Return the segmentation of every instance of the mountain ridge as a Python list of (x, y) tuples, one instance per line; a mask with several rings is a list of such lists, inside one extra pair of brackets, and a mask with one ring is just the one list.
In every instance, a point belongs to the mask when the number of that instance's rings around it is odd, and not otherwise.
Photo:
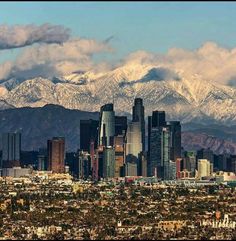
[[(80, 120), (89, 119), (94, 119), (98, 120), (99, 116), (99, 112), (88, 112), (84, 111), (67, 109), (59, 105), (48, 104), (43, 107), (25, 107), (0, 110), (0, 127), (1, 133), (6, 132), (15, 132), (17, 131), (22, 133), (22, 150), (38, 150), (38, 148), (46, 148), (47, 140), (55, 136), (64, 136), (66, 140), (66, 151), (75, 151), (79, 148), (80, 142)], [(183, 124), (182, 142), (182, 146), (187, 150), (197, 150), (203, 148), (209, 148), (213, 150), (217, 153), (229, 152), (232, 154), (236, 154), (236, 125), (230, 127), (214, 125), (212, 126), (198, 125), (196, 130), (191, 124)]]
[(151, 115), (152, 110), (165, 110), (170, 119), (180, 120), (183, 123), (196, 123), (232, 125), (236, 123), (236, 88), (209, 82), (203, 79), (198, 75), (189, 75), (178, 69), (172, 70), (165, 66), (159, 66), (136, 64), (127, 64), (104, 73), (84, 72), (74, 73), (70, 75), (58, 77), (51, 79), (39, 77), (33, 79), (19, 80), (11, 80), (3, 81), (0, 86), (0, 93), (3, 99), (12, 106), (17, 108), (26, 106), (30, 107), (41, 107), (48, 104), (54, 104), (63, 106), (69, 109), (77, 109), (90, 112), (99, 111), (101, 105), (112, 102), (114, 97), (115, 109), (117, 113), (130, 113), (132, 109), (133, 101), (135, 97), (143, 98), (146, 115)]

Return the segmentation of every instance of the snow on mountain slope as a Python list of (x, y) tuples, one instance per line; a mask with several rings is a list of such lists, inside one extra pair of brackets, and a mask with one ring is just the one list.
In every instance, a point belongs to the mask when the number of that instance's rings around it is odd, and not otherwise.
[(201, 76), (195, 75), (191, 76), (187, 75), (181, 70), (171, 70), (164, 66), (155, 66), (129, 63), (106, 73), (80, 72), (58, 78), (52, 80), (41, 78), (37, 78), (21, 82), (13, 81), (12, 89), (7, 90), (3, 82), (2, 85), (5, 91), (0, 92), (1, 98), (5, 100), (10, 104), (17, 107), (31, 106), (34, 107), (44, 106), (46, 104), (58, 104), (71, 109), (77, 109), (89, 111), (98, 111), (101, 105), (106, 103), (113, 102), (114, 97), (115, 109), (117, 113), (124, 113), (131, 112), (134, 98), (139, 97), (143, 98), (145, 107), (146, 115), (150, 115), (153, 110), (165, 110), (169, 118), (174, 119), (178, 119), (185, 123), (193, 121), (198, 122), (218, 122), (226, 124), (231, 124), (236, 122), (236, 88), (211, 83), (202, 79)]

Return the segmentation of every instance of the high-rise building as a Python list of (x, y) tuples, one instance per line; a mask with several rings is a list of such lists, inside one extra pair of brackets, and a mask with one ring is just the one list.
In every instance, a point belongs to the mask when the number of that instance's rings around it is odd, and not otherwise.
[(107, 104), (102, 106), (100, 111), (99, 130), (99, 143), (97, 143), (101, 146), (113, 146), (114, 142), (115, 130), (115, 113), (113, 109), (113, 104)]
[(140, 152), (138, 163), (138, 175), (140, 176), (147, 177), (147, 152), (142, 152), (141, 154)]
[(183, 169), (183, 159), (181, 158), (177, 158), (176, 163), (176, 179), (180, 179), (181, 177), (181, 172)]
[(37, 158), (37, 170), (40, 171), (45, 171), (46, 169), (46, 156), (44, 155), (38, 155)]
[(128, 125), (126, 137), (126, 162), (137, 162), (139, 155), (140, 152), (142, 152), (142, 135), (141, 131), (140, 124), (139, 122), (130, 122)]
[(152, 127), (161, 127), (166, 126), (166, 120), (165, 111), (153, 111), (152, 114)]
[(117, 135), (119, 136), (115, 136), (114, 140), (115, 154), (115, 177), (119, 177), (123, 176), (122, 169), (123, 168), (125, 159), (124, 160), (125, 152), (124, 154), (125, 150), (124, 145), (125, 145), (124, 140), (124, 136), (122, 135)]
[(210, 161), (209, 161), (206, 159), (199, 159), (198, 162), (198, 178), (207, 177), (211, 175), (211, 165)]
[(96, 153), (95, 155), (95, 150), (94, 141), (91, 141), (90, 148), (90, 156), (91, 164), (92, 172), (92, 176), (93, 180), (98, 180), (99, 176), (98, 175), (98, 159)]
[(21, 144), (21, 134), (19, 133), (4, 133), (2, 136), (2, 163), (4, 168), (6, 168), (19, 167), (20, 165)]
[(98, 146), (98, 148), (96, 150), (96, 157), (98, 165), (98, 179), (104, 178), (104, 147), (102, 146)]
[(78, 168), (78, 178), (81, 179), (87, 179), (89, 177), (90, 173), (90, 165), (91, 167), (90, 160), (90, 154), (87, 152), (83, 151), (79, 151)]
[(150, 141), (150, 152), (149, 156), (150, 166), (150, 175), (152, 176), (156, 176), (163, 179), (168, 179), (169, 174), (169, 170), (170, 150), (170, 131), (169, 127), (154, 127), (156, 128), (152, 128), (151, 132)]
[(212, 163), (214, 163), (214, 155), (213, 151), (208, 148), (209, 149), (202, 149), (197, 151), (197, 159), (206, 159), (210, 161), (210, 163), (214, 164)]
[(179, 121), (169, 121), (171, 122), (167, 122), (167, 124), (170, 128), (170, 134), (171, 132), (170, 139), (170, 158), (172, 161), (176, 161), (178, 159), (176, 158), (181, 158), (181, 126)]
[(176, 180), (176, 161), (174, 161), (170, 160), (169, 162), (168, 173), (168, 180)]
[(98, 132), (99, 121), (90, 119), (88, 120), (80, 120), (80, 148), (81, 150), (89, 152), (91, 142), (95, 143), (94, 144), (95, 149), (97, 148)]
[(164, 111), (153, 111), (151, 116), (148, 117), (148, 176), (152, 176), (153, 174), (153, 170), (151, 170), (151, 167), (152, 169), (151, 164), (152, 166), (150, 158), (151, 150), (151, 133), (153, 128), (164, 127), (166, 126), (165, 113)]
[(125, 116), (115, 116), (115, 136), (121, 135), (125, 136), (127, 129), (127, 117)]
[(188, 170), (191, 174), (192, 177), (196, 176), (195, 175), (195, 170), (197, 169), (196, 152), (194, 151), (187, 151), (184, 153), (183, 162), (183, 169), (184, 169)]
[(65, 138), (63, 137), (54, 137), (52, 140), (48, 140), (47, 146), (48, 156), (48, 169), (49, 171), (53, 171), (55, 173), (64, 173), (65, 169)]
[(104, 178), (111, 178), (115, 177), (115, 148), (113, 147), (104, 147), (103, 152), (103, 174)]
[(135, 98), (134, 102), (133, 111), (133, 117), (132, 121), (135, 122), (139, 122), (140, 124), (141, 131), (142, 135), (142, 151), (145, 151), (145, 114), (144, 110), (143, 101), (141, 98)]

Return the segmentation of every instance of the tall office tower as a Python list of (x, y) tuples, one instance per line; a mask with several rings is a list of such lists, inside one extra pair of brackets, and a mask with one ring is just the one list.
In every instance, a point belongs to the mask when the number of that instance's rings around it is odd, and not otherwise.
[(142, 135), (141, 131), (140, 124), (139, 122), (130, 122), (128, 125), (126, 137), (126, 162), (137, 162), (138, 158), (140, 152), (142, 152)]
[(141, 98), (135, 98), (134, 102), (133, 111), (133, 117), (132, 121), (135, 122), (139, 122), (140, 124), (142, 136), (142, 151), (145, 151), (145, 114), (144, 110), (143, 101)]
[(90, 154), (87, 152), (83, 151), (79, 151), (78, 169), (78, 178), (81, 179), (87, 179), (89, 177), (90, 173)]
[(183, 169), (183, 159), (181, 158), (177, 158), (176, 163), (176, 179), (180, 179), (181, 177), (181, 172)]
[(114, 147), (105, 147), (103, 150), (103, 174), (104, 178), (111, 178), (115, 177), (115, 151)]
[(37, 158), (37, 170), (40, 171), (45, 171), (46, 169), (46, 156), (44, 155), (38, 155)]
[(166, 120), (165, 111), (153, 111), (152, 116), (152, 127), (155, 127), (166, 126)]
[(150, 160), (150, 175), (152, 176), (156, 176), (163, 179), (168, 179), (169, 171), (170, 150), (170, 131), (169, 127), (155, 127), (157, 128), (152, 128), (151, 132), (150, 141), (150, 152), (149, 156)]
[(167, 124), (170, 128), (171, 135), (170, 138), (170, 158), (172, 161), (176, 161), (178, 159), (176, 158), (181, 158), (181, 126), (179, 121), (169, 121), (171, 122), (167, 122)]
[(150, 141), (151, 137), (152, 128), (163, 127), (165, 127), (166, 126), (165, 113), (164, 111), (153, 111), (151, 116), (148, 117), (148, 176), (152, 176), (151, 166), (150, 159), (150, 151), (151, 145)]
[(124, 139), (123, 135), (119, 135), (114, 137), (115, 154), (115, 177), (119, 177), (123, 176), (122, 173), (122, 169), (124, 165), (124, 158), (125, 152), (124, 154), (125, 147), (124, 149), (125, 142), (124, 144)]
[(168, 176), (168, 180), (176, 180), (176, 169), (177, 171), (176, 166), (176, 161), (169, 160)]
[(198, 162), (198, 178), (206, 177), (211, 175), (211, 165), (210, 161), (209, 161), (206, 159), (199, 159)]
[(93, 180), (98, 180), (98, 159), (96, 154), (95, 153), (94, 141), (91, 141), (90, 148), (90, 156), (91, 162), (92, 172), (92, 176)]
[(98, 164), (98, 179), (104, 178), (104, 147), (102, 146), (98, 146), (98, 148), (96, 150), (96, 156)]
[(197, 168), (196, 156), (196, 152), (194, 151), (187, 151), (184, 153), (183, 164), (183, 169), (185, 169), (189, 171), (190, 172), (192, 177), (196, 176), (195, 175), (195, 171)]
[(127, 117), (125, 116), (115, 116), (115, 136), (121, 135), (125, 136), (127, 129)]
[(98, 132), (99, 121), (90, 119), (88, 120), (80, 120), (80, 149), (89, 152), (90, 150), (90, 145), (92, 141), (94, 142), (94, 146), (95, 150), (97, 148)]
[(138, 176), (148, 177), (147, 176), (147, 152), (141, 152), (139, 156), (138, 165)]
[(99, 130), (99, 145), (106, 146), (113, 146), (114, 142), (115, 130), (115, 113), (113, 109), (113, 104), (107, 104), (103, 106), (102, 106), (100, 111)]
[(47, 144), (48, 158), (48, 169), (49, 171), (53, 171), (55, 173), (64, 173), (65, 169), (65, 138), (63, 137), (53, 137), (53, 139), (52, 140), (48, 140)]
[(19, 167), (20, 165), (21, 144), (21, 134), (19, 133), (4, 133), (2, 136), (2, 159), (3, 167), (6, 168)]
[(213, 151), (208, 148), (209, 149), (202, 149), (197, 151), (197, 159), (206, 159), (210, 161), (210, 163), (214, 163), (214, 155)]

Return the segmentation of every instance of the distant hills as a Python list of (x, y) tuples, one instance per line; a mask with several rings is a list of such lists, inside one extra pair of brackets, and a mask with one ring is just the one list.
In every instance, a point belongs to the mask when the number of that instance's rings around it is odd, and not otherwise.
[(187, 123), (231, 125), (236, 125), (236, 87), (224, 85), (210, 81), (206, 81), (202, 76), (195, 74), (190, 74), (178, 68), (173, 69), (163, 65), (153, 64), (131, 63), (127, 63), (119, 67), (114, 67), (114, 69), (97, 73), (91, 71), (74, 73), (66, 76), (58, 76), (50, 79), (48, 78), (37, 77), (32, 79), (15, 78), (0, 80), (0, 92), (1, 100), (6, 102), (0, 105), (1, 109), (11, 108), (12, 105), (17, 108), (24, 107), (41, 107), (47, 104), (52, 104), (64, 106), (66, 108), (87, 111), (98, 111), (100, 106), (104, 104), (112, 101), (114, 96), (115, 104), (116, 113), (131, 113), (133, 102), (135, 97), (143, 98), (145, 107), (146, 115), (150, 115), (153, 110), (165, 110), (169, 118), (175, 120), (179, 120), (183, 123)]
[[(66, 149), (69, 151), (75, 151), (79, 148), (80, 126), (80, 119), (99, 119), (99, 112), (91, 112), (67, 109), (61, 106), (49, 104), (42, 107), (33, 108), (31, 107), (15, 108), (0, 110), (0, 132), (13, 132), (18, 131), (22, 132), (22, 150), (38, 150), (39, 147), (46, 147), (47, 140), (55, 136), (65, 136), (66, 140)], [(205, 125), (194, 123), (186, 123), (188, 124), (183, 124), (182, 145), (186, 150), (196, 150), (202, 148), (209, 148), (218, 153), (228, 152), (236, 154), (236, 125), (232, 126), (216, 125)]]

